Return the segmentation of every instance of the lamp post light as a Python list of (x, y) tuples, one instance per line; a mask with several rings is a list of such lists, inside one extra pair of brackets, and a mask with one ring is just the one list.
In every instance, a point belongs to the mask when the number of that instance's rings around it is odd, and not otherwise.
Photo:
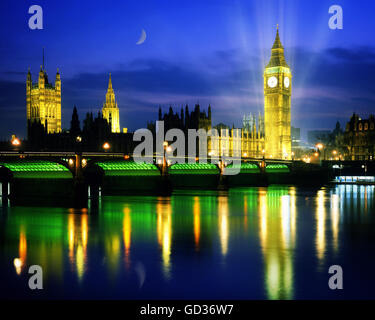
[(21, 143), (19, 139), (18, 138), (14, 138), (11, 142), (13, 146), (20, 146)]
[(104, 151), (107, 152), (110, 148), (110, 144), (107, 142), (105, 142), (102, 147), (103, 147)]
[(316, 146), (317, 150), (318, 149), (320, 155), (323, 149), (324, 150), (323, 153), (323, 160), (325, 160), (325, 149), (323, 144), (321, 143), (320, 143), (316, 144)]
[(366, 162), (363, 166), (362, 164), (362, 169), (364, 169), (365, 175), (366, 177), (367, 175), (367, 165)]
[(12, 135), (11, 143), (14, 148), (15, 151), (18, 151), (20, 146), (21, 146), (21, 142), (20, 139), (19, 139), (14, 135)]

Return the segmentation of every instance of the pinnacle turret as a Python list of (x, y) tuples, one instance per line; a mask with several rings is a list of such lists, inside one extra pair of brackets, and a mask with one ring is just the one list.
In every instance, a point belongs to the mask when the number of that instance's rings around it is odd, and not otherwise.
[(285, 60), (284, 53), (284, 49), (281, 42), (279, 34), (279, 28), (277, 24), (277, 30), (275, 39), (271, 52), (271, 57), (269, 62), (266, 68), (273, 67), (281, 66), (285, 67), (289, 67), (286, 62)]

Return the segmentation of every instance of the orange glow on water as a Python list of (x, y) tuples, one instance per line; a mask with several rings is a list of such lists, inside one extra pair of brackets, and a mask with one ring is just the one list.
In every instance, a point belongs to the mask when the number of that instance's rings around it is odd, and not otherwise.
[(194, 214), (194, 234), (195, 246), (196, 250), (199, 250), (200, 232), (200, 208), (199, 197), (194, 197), (193, 216)]

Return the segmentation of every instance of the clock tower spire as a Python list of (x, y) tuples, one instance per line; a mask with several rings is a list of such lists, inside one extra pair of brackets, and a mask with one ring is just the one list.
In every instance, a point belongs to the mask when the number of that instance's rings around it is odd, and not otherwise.
[(271, 50), (271, 58), (264, 71), (264, 95), (265, 99), (264, 112), (265, 117), (264, 121), (265, 127), (265, 152), (267, 158), (286, 159), (291, 159), (291, 80), (292, 76), (291, 71), (285, 60), (283, 47), (280, 38), (278, 24), (274, 43)]

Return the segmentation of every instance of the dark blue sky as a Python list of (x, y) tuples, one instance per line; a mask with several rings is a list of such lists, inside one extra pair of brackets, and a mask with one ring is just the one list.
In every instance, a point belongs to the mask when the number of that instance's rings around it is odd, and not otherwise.
[[(332, 129), (338, 119), (343, 125), (354, 111), (366, 116), (374, 111), (375, 93), (375, 36), (374, 1), (337, 0), (333, 1), (291, 0), (230, 0), (170, 1), (162, 0), (86, 1), (82, 0), (46, 1), (1, 0), (0, 5), (0, 138), (8, 138), (12, 132), (24, 137), (26, 130), (25, 81), (28, 66), (35, 82), (42, 59), (42, 46), (46, 51), (46, 67), (50, 80), (54, 80), (57, 66), (61, 72), (63, 128), (68, 128), (73, 105), (77, 104), (81, 120), (87, 111), (97, 112), (102, 106), (108, 82), (108, 72), (112, 73), (113, 84), (120, 110), (121, 127), (127, 127), (131, 130), (146, 126), (147, 121), (156, 119), (159, 103), (167, 110), (170, 104), (179, 108), (187, 103), (192, 106), (198, 101), (205, 109), (211, 102), (213, 113), (213, 124), (223, 122), (240, 126), (244, 113), (263, 111), (263, 68), (268, 61), (277, 23), (279, 23), (281, 39), (285, 48), (287, 61), (293, 71), (292, 125), (302, 128), (304, 132), (310, 129)], [(344, 30), (330, 30), (328, 26), (328, 7), (334, 4), (342, 5), (344, 12)], [(30, 30), (28, 26), (28, 7), (34, 4), (40, 5), (44, 12), (44, 30)], [(143, 28), (147, 31), (147, 40), (141, 45), (135, 45)]]

